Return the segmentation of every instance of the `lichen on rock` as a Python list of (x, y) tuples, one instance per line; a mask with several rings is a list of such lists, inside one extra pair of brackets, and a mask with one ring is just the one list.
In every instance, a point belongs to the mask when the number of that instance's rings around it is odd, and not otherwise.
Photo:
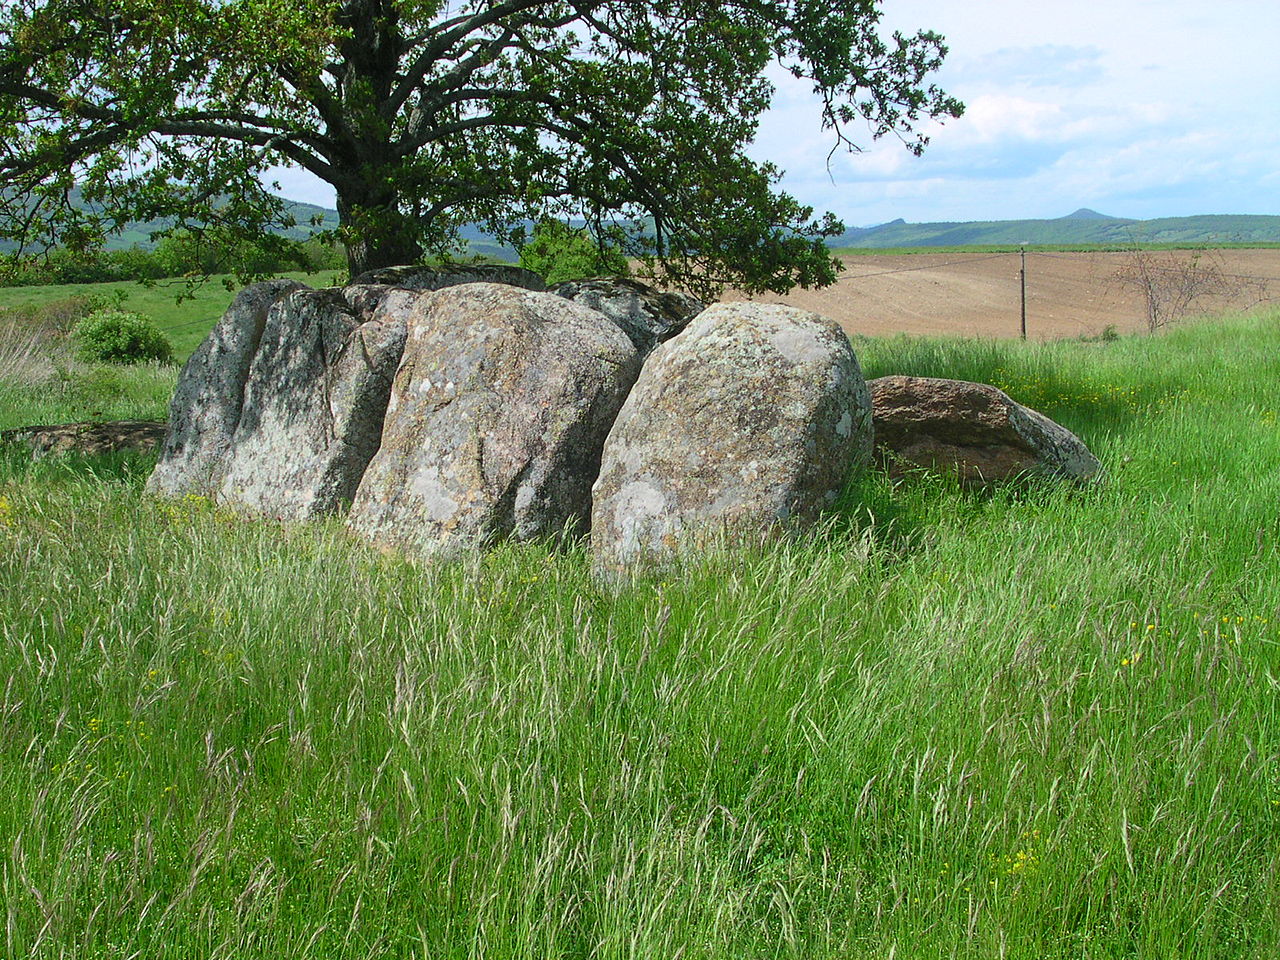
[(243, 411), (228, 453), (228, 466), (216, 496), (220, 502), (277, 518), (300, 521), (342, 511), (353, 498), (363, 473), (378, 447), (391, 383), (403, 350), (408, 316), (424, 294), (403, 289), (348, 287), (294, 291), (273, 306), (246, 383)]
[(617, 575), (638, 563), (658, 562), (712, 537), (757, 538), (811, 523), (835, 500), (853, 470), (867, 462), (871, 448), (870, 401), (854, 351), (839, 325), (815, 314), (775, 304), (715, 304), (699, 314), (683, 333), (659, 347), (651, 356), (606, 442), (592, 513), (592, 550), (598, 571)]
[(411, 317), (403, 360), (395, 378), (380, 447), (364, 476), (348, 519), (352, 529), (376, 542), (424, 554), (445, 553), (506, 538), (529, 539), (585, 529), (603, 441), (639, 369), (639, 353), (617, 326), (595, 311), (553, 295), (483, 282), (441, 289)]
[(149, 492), (171, 496), (195, 495), (212, 496), (222, 484), (228, 466), (231, 443), (241, 417), (246, 382), (264, 330), (270, 308), (289, 293), (307, 288), (292, 280), (274, 280), (248, 286), (235, 297), (225, 313), (183, 366), (170, 406), (170, 428), (156, 466), (146, 485)]

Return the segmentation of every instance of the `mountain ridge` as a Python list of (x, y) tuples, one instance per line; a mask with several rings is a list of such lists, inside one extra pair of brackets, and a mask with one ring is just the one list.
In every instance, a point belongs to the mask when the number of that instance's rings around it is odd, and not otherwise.
[(1170, 243), (1209, 244), (1218, 243), (1280, 243), (1280, 216), (1260, 215), (1202, 215), (1141, 220), (1108, 216), (1086, 207), (1066, 216), (1053, 219), (909, 223), (901, 219), (870, 227), (852, 229), (828, 241), (832, 248), (876, 249), (906, 247), (1008, 245)]
[[(1184, 243), (1197, 245), (1219, 243), (1280, 243), (1280, 216), (1232, 214), (1158, 218), (1143, 220), (1113, 216), (1082, 206), (1067, 215), (1050, 219), (921, 222), (912, 224), (901, 218), (873, 226), (852, 228), (827, 242), (832, 249), (876, 249), (910, 247), (987, 246), (1074, 244)], [(286, 199), (286, 207), (298, 225), (282, 233), (301, 241), (318, 231), (337, 228), (338, 211), (314, 204)], [(108, 238), (106, 249), (155, 246), (149, 235), (166, 227), (165, 222), (130, 223), (118, 235)], [(514, 261), (517, 254), (472, 224), (459, 230), (473, 253)]]

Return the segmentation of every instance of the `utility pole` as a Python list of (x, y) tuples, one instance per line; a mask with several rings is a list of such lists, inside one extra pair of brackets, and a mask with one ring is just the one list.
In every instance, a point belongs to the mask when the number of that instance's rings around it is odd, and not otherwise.
[(1026, 259), (1025, 240), (1020, 246), (1020, 259), (1021, 263), (1020, 274), (1021, 300), (1021, 339), (1025, 341), (1027, 337), (1026, 308)]

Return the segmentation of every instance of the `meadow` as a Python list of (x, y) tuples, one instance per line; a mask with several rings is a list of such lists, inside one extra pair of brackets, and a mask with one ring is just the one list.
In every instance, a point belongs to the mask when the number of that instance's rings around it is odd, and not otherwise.
[[(236, 287), (231, 275), (217, 275), (198, 285), (192, 285), (181, 279), (155, 281), (150, 287), (133, 281), (12, 287), (0, 287), (0, 324), (12, 311), (29, 311), (73, 301), (91, 300), (116, 308), (140, 312), (153, 319), (171, 340), (177, 360), (182, 361), (195, 349), (233, 298)], [(300, 272), (281, 274), (314, 287), (329, 285), (338, 279), (332, 270), (313, 273)]]
[[(1079, 433), (1104, 462), (1106, 481), (1083, 490), (1025, 483), (982, 494), (941, 479), (858, 477), (823, 530), (760, 549), (722, 549), (621, 588), (593, 582), (584, 546), (510, 545), (454, 562), (425, 562), (380, 552), (350, 538), (339, 521), (295, 526), (243, 519), (199, 498), (159, 502), (140, 491), (151, 462), (136, 456), (31, 461), (16, 447), (0, 451), (0, 956), (7, 958), (916, 958), (1255, 958), (1280, 954), (1280, 311), (1181, 324), (1164, 334), (1093, 343), (855, 337), (866, 376), (905, 373), (989, 381)], [(67, 415), (71, 403), (162, 418), (173, 368), (77, 372), (80, 393), (69, 399), (64, 378), (0, 385), (4, 426)]]

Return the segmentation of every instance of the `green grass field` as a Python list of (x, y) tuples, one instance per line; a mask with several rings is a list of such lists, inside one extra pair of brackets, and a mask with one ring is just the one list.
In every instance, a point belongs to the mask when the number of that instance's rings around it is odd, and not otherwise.
[[(233, 278), (219, 276), (189, 290), (185, 280), (161, 281), (150, 287), (132, 281), (0, 288), (0, 320), (4, 311), (19, 308), (44, 305), (73, 298), (99, 298), (114, 302), (119, 298), (123, 309), (139, 312), (151, 317), (173, 342), (176, 360), (181, 363), (194, 350), (228, 306), (235, 293), (223, 283)], [(283, 275), (317, 287), (328, 285), (335, 279), (332, 270), (315, 273), (292, 273)]]
[[(381, 553), (349, 538), (339, 522), (296, 526), (247, 521), (198, 499), (161, 503), (140, 492), (150, 463), (135, 457), (30, 462), (14, 448), (0, 452), (0, 954), (15, 958), (877, 958), (1268, 958), (1280, 949), (1280, 312), (1179, 326), (1163, 336), (1093, 344), (894, 339), (856, 342), (867, 376), (899, 372), (992, 381), (1080, 433), (1105, 463), (1107, 482), (1086, 490), (1025, 486), (982, 496), (942, 480), (861, 478), (824, 531), (766, 550), (710, 554), (659, 579), (608, 590), (591, 581), (584, 550), (510, 545), (460, 561), (425, 563)], [(161, 417), (164, 397), (151, 371), (121, 389)], [(26, 386), (34, 420), (57, 412), (59, 385)], [(5, 417), (21, 419), (19, 392), (9, 389)]]

